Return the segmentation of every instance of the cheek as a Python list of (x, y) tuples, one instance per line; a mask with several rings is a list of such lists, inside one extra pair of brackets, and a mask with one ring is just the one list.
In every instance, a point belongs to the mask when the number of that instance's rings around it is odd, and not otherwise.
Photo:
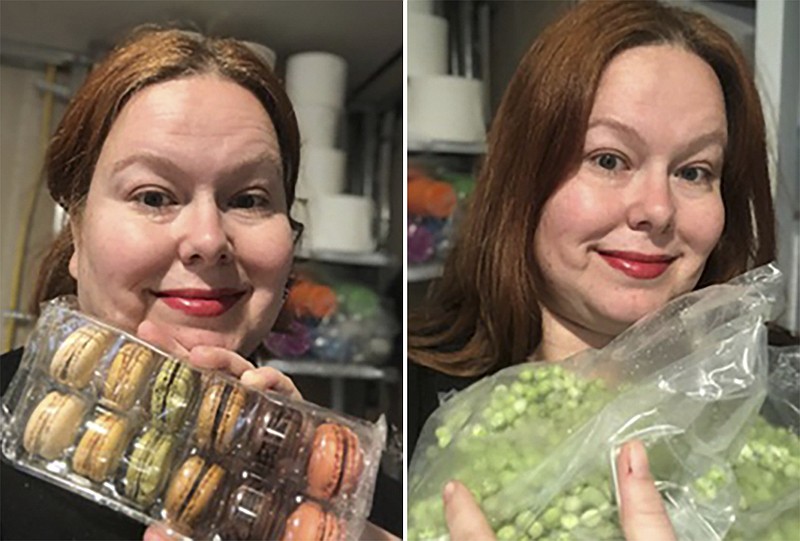
[(725, 223), (725, 211), (723, 203), (719, 200), (713, 204), (706, 205), (694, 211), (691, 220), (687, 221), (685, 228), (685, 234), (687, 238), (696, 251), (706, 257), (708, 256), (718, 243), (722, 234)]
[(282, 287), (289, 275), (293, 259), (293, 252), (292, 233), (287, 220), (283, 223), (274, 223), (259, 229), (246, 232), (240, 237), (241, 241), (237, 247), (237, 254), (241, 262), (247, 269), (251, 280), (256, 284), (263, 287), (272, 288), (278, 286)]

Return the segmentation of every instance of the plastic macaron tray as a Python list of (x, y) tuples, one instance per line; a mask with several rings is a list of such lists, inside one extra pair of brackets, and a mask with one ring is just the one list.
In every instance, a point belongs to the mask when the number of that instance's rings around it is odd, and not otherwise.
[(234, 379), (215, 372), (198, 370), (126, 333), (77, 312), (74, 298), (67, 297), (48, 302), (26, 346), (23, 360), (3, 400), (2, 452), (15, 466), (143, 522), (165, 522), (182, 535), (193, 538), (262, 539), (329, 541), (358, 538), (370, 507), (387, 428), (383, 419), (373, 424), (304, 402), (244, 387)]

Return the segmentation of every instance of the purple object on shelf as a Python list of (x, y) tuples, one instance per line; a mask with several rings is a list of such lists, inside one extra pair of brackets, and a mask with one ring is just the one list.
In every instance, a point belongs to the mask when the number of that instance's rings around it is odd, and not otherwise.
[(292, 321), (287, 333), (275, 332), (270, 332), (264, 342), (265, 346), (277, 357), (290, 359), (300, 357), (304, 355), (310, 350), (312, 341), (311, 333), (307, 327), (298, 321)]
[(414, 264), (426, 262), (432, 258), (435, 252), (434, 244), (435, 240), (434, 236), (428, 229), (417, 223), (413, 222), (409, 222), (407, 231), (408, 253), (408, 262)]

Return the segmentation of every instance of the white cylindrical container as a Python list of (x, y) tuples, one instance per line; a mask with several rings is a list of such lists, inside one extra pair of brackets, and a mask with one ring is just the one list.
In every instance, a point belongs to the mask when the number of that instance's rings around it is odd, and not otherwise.
[(443, 141), (469, 143), (477, 143), (485, 141), (485, 127), (483, 118), (482, 81), (452, 76), (425, 76), (409, 78), (408, 93), (408, 139), (416, 141)]
[(446, 75), (448, 71), (448, 23), (445, 18), (423, 13), (415, 13), (409, 12), (407, 27), (408, 73), (409, 77), (427, 75)]
[(325, 147), (337, 147), (339, 130), (342, 113), (340, 108), (324, 105), (309, 105), (295, 104), (294, 109), (300, 132), (301, 142), (305, 145), (311, 145)]
[(414, 13), (433, 14), (433, 0), (407, 0), (407, 9), (409, 14)]
[(306, 145), (302, 147), (296, 193), (298, 197), (308, 198), (314, 195), (329, 194), (339, 194), (345, 191), (346, 175), (346, 152), (332, 148)]
[(293, 55), (288, 58), (286, 70), (286, 91), (294, 105), (324, 105), (340, 109), (344, 106), (347, 74), (347, 64), (344, 59), (334, 54), (323, 52), (307, 52)]
[(265, 63), (274, 71), (276, 66), (277, 56), (275, 52), (267, 46), (254, 42), (242, 42), (251, 50)]
[(339, 194), (337, 195), (317, 195), (309, 198), (309, 222), (311, 226), (311, 234), (309, 235), (310, 247), (315, 250), (328, 250), (344, 252), (360, 253), (371, 252), (375, 250), (376, 244), (372, 231), (372, 227), (374, 212), (374, 204), (370, 198), (352, 195)]

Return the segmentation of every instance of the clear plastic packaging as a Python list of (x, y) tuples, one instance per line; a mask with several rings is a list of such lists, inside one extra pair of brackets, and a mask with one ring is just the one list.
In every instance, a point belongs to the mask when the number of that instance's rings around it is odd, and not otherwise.
[[(603, 349), (584, 352), (560, 363), (527, 363), (511, 367), (482, 380), (446, 401), (425, 424), (409, 470), (409, 539), (448, 539), (441, 503), (441, 488), (449, 479), (459, 479), (471, 489), (499, 539), (593, 541), (622, 538), (616, 513), (615, 458), (623, 442), (637, 438), (647, 445), (650, 467), (680, 540), (723, 540), (734, 525), (742, 528), (747, 539), (764, 524), (747, 524), (755, 507), (799, 511), (800, 500), (792, 490), (768, 490), (765, 498), (746, 509), (750, 489), (736, 479), (746, 469), (743, 455), (758, 453), (749, 447), (768, 448), (775, 485), (797, 487), (800, 482), (800, 449), (797, 434), (770, 426), (757, 414), (767, 393), (767, 355), (765, 322), (778, 312), (781, 289), (780, 273), (771, 265), (750, 272), (730, 282), (682, 296), (627, 330)], [(764, 468), (760, 462), (750, 467), (757, 472)]]
[(2, 452), (16, 467), (123, 513), (146, 524), (164, 520), (180, 535), (202, 539), (304, 539), (318, 527), (329, 540), (358, 539), (369, 512), (387, 429), (383, 418), (373, 424), (270, 392), (257, 392), (224, 374), (198, 370), (128, 334), (77, 312), (73, 298), (63, 298), (47, 303), (28, 342), (21, 365), (2, 401)]

